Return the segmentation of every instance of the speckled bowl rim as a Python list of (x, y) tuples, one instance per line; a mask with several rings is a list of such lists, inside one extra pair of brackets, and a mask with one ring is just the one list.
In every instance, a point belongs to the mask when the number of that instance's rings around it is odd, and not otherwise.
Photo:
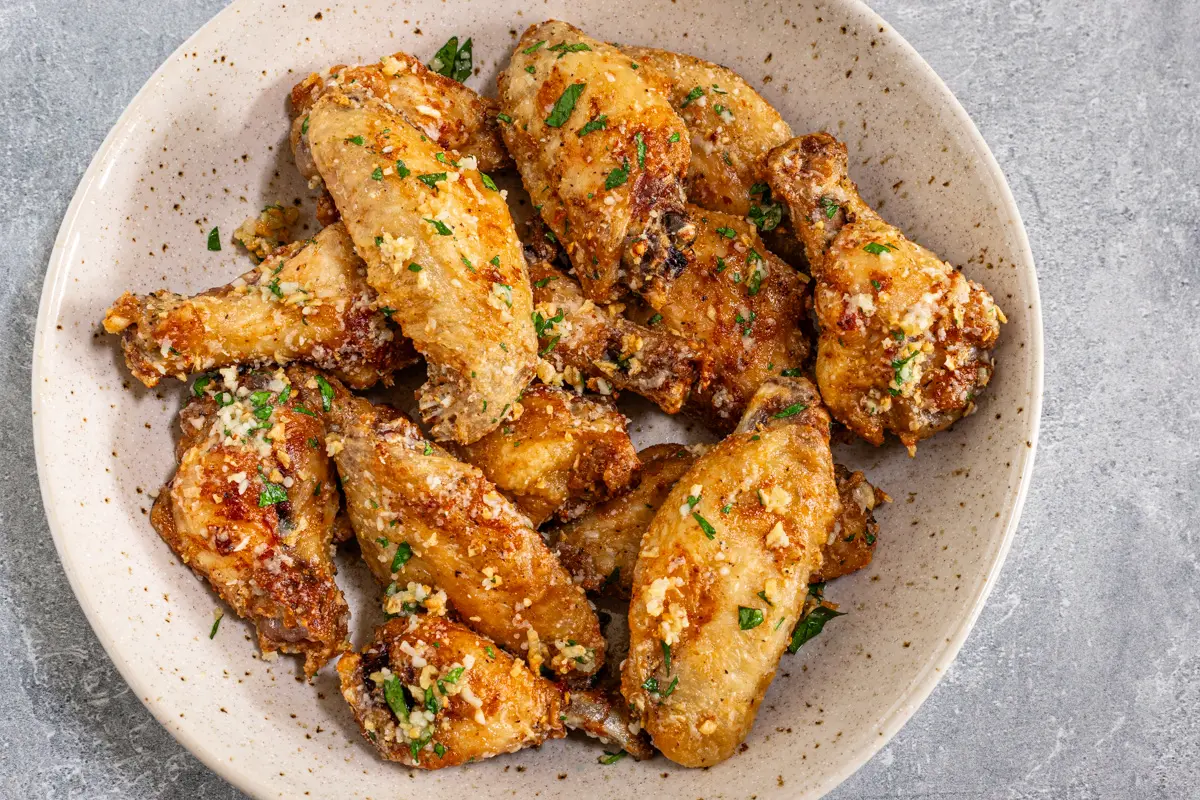
[[(938, 91), (992, 179), (1004, 212), (1011, 215), (1019, 255), (1029, 280), (1028, 310), (1032, 322), (1028, 342), (1031, 366), (1027, 450), (1019, 483), (1011, 500), (1008, 523), (993, 562), (959, 629), (932, 655), (905, 695), (881, 716), (880, 734), (841, 762), (841, 766), (826, 773), (810, 796), (820, 796), (836, 787), (887, 745), (933, 691), (971, 632), (1005, 562), (1019, 522), (1032, 477), (1040, 427), (1044, 373), (1043, 321), (1034, 259), (1020, 213), (1003, 172), (978, 129), (946, 84), (899, 32), (859, 0), (841, 0), (856, 6), (858, 13), (877, 25), (886, 25), (890, 39), (912, 63), (919, 66), (932, 88)], [(84, 581), (64, 545), (63, 526), (48, 485), (40, 395), (37, 389), (42, 380), (42, 364), (48, 327), (53, 325), (64, 294), (69, 268), (64, 255), (70, 235), (83, 208), (83, 199), (131, 121), (151, 98), (156, 85), (179, 54), (193, 49), (217, 21), (236, 14), (243, 2), (235, 0), (192, 34), (157, 68), (115, 122), (82, 177), (56, 236), (43, 286), (35, 332), (31, 376), (34, 447), (41, 494), (51, 534), (70, 585), (96, 635), (119, 672), (140, 699), (145, 697), (147, 686), (138, 667), (117, 647), (117, 639), (93, 610), (91, 587)], [(167, 724), (167, 705), (144, 703), (157, 720), (200, 761), (238, 789), (258, 798), (275, 793), (244, 769), (232, 767), (187, 732)]]

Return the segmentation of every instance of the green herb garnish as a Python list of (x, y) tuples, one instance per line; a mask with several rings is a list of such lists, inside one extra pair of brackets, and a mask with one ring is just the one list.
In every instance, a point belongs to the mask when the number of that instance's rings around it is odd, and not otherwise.
[(587, 84), (582, 82), (568, 86), (563, 92), (555, 103), (550, 114), (544, 121), (547, 126), (557, 128), (563, 126), (567, 121), (572, 113), (578, 99)]
[(738, 611), (739, 626), (741, 630), (749, 630), (758, 627), (764, 620), (763, 612), (759, 609), (742, 606), (739, 606)]

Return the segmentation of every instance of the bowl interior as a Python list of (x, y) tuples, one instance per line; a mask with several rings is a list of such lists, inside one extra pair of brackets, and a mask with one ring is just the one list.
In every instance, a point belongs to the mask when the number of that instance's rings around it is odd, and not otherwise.
[[(846, 0), (788, 9), (747, 2), (677, 4), (663, 0), (597, 3), (437, 2), (238, 1), (216, 17), (164, 63), (120, 120), (87, 173), (64, 221), (47, 275), (34, 358), (34, 424), (44, 501), (64, 567), (98, 635), (127, 680), (160, 721), (210, 766), (256, 797), (377, 797), (409, 792), (437, 799), (480, 790), (626, 796), (644, 790), (694, 796), (810, 796), (831, 788), (883, 745), (924, 699), (961, 644), (1003, 559), (1032, 464), (1040, 397), (1041, 330), (1033, 265), (1012, 198), (981, 139), (940, 81), (901, 38), (865, 7)], [(310, 224), (314, 197), (295, 173), (287, 143), (286, 96), (292, 84), (312, 70), (404, 50), (428, 59), (450, 35), (472, 36), (478, 74), (467, 83), (486, 92), (524, 27), (551, 16), (571, 21), (597, 37), (682, 51), (728, 65), (757, 86), (799, 133), (825, 128), (848, 142), (853, 177), (882, 214), (988, 287), (1008, 316), (998, 353), (998, 373), (975, 415), (925, 445), (912, 460), (898, 444), (836, 448), (840, 460), (860, 468), (895, 499), (878, 513), (883, 528), (874, 565), (829, 586), (827, 596), (848, 612), (795, 656), (785, 656), (743, 753), (706, 772), (686, 771), (664, 761), (598, 766), (599, 744), (575, 737), (463, 769), (427, 774), (380, 762), (359, 737), (330, 667), (308, 686), (290, 657), (267, 664), (258, 657), (248, 626), (231, 617), (208, 639), (218, 601), (154, 534), (147, 519), (152, 495), (173, 470), (174, 419), (185, 390), (171, 381), (150, 392), (129, 378), (114, 342), (97, 327), (106, 307), (123, 291), (193, 291), (225, 283), (250, 265), (227, 241), (235, 226), (267, 202), (299, 202)], [(358, 641), (376, 620), (370, 578), (345, 558), (339, 578), (351, 602)], [(700, 434), (630, 404), (638, 445)], [(226, 245), (220, 253), (206, 251), (206, 234), (218, 225)]]

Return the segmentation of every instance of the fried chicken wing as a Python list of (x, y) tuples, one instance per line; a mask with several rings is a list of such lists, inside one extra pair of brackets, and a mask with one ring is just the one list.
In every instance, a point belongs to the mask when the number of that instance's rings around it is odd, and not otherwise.
[(578, 395), (573, 392), (538, 384), (527, 389), (520, 400), (520, 415), (471, 445), (456, 448), (461, 457), (482, 471), (537, 527), (555, 515), (564, 520), (575, 518), (593, 505), (623, 491), (635, 481), (640, 463), (626, 429), (626, 420), (610, 399)]
[(975, 409), (975, 399), (990, 380), (994, 369), (992, 354), (1004, 316), (985, 289), (881, 219), (863, 200), (847, 172), (847, 147), (828, 134), (820, 133), (794, 139), (772, 151), (767, 163), (772, 192), (787, 203), (795, 230), (804, 245), (815, 283), (814, 304), (820, 331), (817, 349), (816, 377), (824, 400), (835, 418), (866, 440), (879, 446), (887, 430), (896, 434), (913, 455), (918, 441), (946, 428)]
[(566, 251), (590, 300), (611, 302), (628, 287), (637, 290), (681, 269), (693, 234), (684, 215), (684, 181), (690, 156), (686, 128), (659, 87), (615, 47), (592, 39), (573, 26), (554, 20), (530, 26), (519, 42), (509, 64), (498, 79), (502, 137), (513, 156), (532, 201)]
[[(552, 549), (577, 583), (589, 591), (615, 590), (626, 594), (632, 589), (634, 569), (643, 537), (654, 517), (675, 485), (707, 448), (701, 445), (659, 444), (639, 452), (642, 467), (640, 484), (631, 491), (594, 507), (577, 519), (547, 532)], [(821, 569), (810, 578), (813, 583), (831, 580), (866, 567), (872, 558), (880, 530), (872, 512), (878, 505), (890, 501), (889, 495), (868, 482), (863, 474), (835, 464), (835, 473), (841, 505), (841, 511), (827, 540), (822, 545)]]
[(218, 379), (198, 378), (193, 397), (181, 412), (177, 471), (160, 493), (152, 508), (151, 523), (166, 543), (240, 615), (255, 624), (263, 656), (278, 652), (303, 654), (308, 677), (347, 645), (349, 609), (334, 579), (332, 531), (340, 500), (320, 420), (305, 410), (284, 372), (239, 374), (231, 367)]
[(366, 278), (428, 364), (428, 379), (418, 392), (420, 412), (436, 439), (470, 443), (497, 427), (533, 375), (536, 358), (536, 341), (530, 317), (532, 303), (524, 259), (506, 203), (495, 186), (470, 164), (459, 162), (366, 90), (351, 86), (344, 90), (327, 89), (314, 103), (308, 115), (307, 137), (314, 161), (368, 270)]
[(687, 178), (687, 194), (689, 201), (703, 208), (742, 217), (753, 216), (763, 230), (771, 230), (779, 224), (779, 209), (763, 202), (762, 191), (765, 187), (765, 163), (768, 151), (792, 138), (791, 129), (776, 110), (740, 76), (731, 70), (692, 56), (645, 47), (622, 47), (621, 51), (666, 86), (670, 103), (686, 124), (690, 139), (691, 155)]
[(385, 313), (376, 309), (376, 295), (365, 280), (365, 264), (356, 256), (344, 227), (337, 225), (322, 230), (313, 239), (285, 246), (229, 285), (189, 297), (164, 290), (145, 295), (123, 294), (107, 312), (103, 324), (107, 332), (121, 335), (126, 362), (133, 375), (150, 388), (167, 374), (184, 381), (188, 373), (242, 364), (259, 366), (305, 360), (331, 372), (353, 387), (366, 388), (380, 381), (389, 382), (392, 373), (415, 362), (416, 355), (410, 343), (388, 324)]
[(534, 324), (542, 348), (539, 375), (545, 382), (557, 385), (565, 383), (581, 391), (584, 386), (603, 394), (626, 390), (645, 396), (668, 414), (678, 413), (693, 390), (705, 388), (711, 376), (709, 366), (696, 345), (662, 327), (642, 326), (623, 317), (624, 304), (600, 305), (585, 298), (578, 283), (552, 264), (558, 251), (539, 237), (532, 237), (525, 249), (535, 299)]
[(456, 151), (458, 155), (475, 158), (478, 170), (492, 172), (512, 165), (499, 134), (496, 102), (482, 97), (464, 84), (431, 71), (417, 59), (399, 51), (374, 64), (350, 66), (340, 64), (312, 74), (295, 85), (291, 91), (292, 125), (290, 139), (297, 166), (304, 177), (312, 182), (320, 177), (312, 158), (307, 139), (308, 115), (317, 99), (329, 89), (341, 90), (351, 87), (364, 89), (393, 108), (441, 149)]
[(723, 433), (733, 429), (758, 387), (772, 375), (798, 375), (810, 352), (809, 339), (798, 322), (807, 316), (811, 302), (806, 277), (767, 251), (753, 225), (738, 217), (688, 206), (697, 234), (686, 268), (672, 281), (660, 283), (661, 291), (643, 294), (650, 307), (631, 308), (630, 317), (651, 327), (662, 326), (695, 342), (711, 365), (712, 378), (707, 387), (693, 393), (688, 406), (712, 428)]
[[(393, 596), (405, 585), (422, 596), (438, 589), (468, 625), (514, 652), (523, 652), (534, 670), (542, 663), (562, 675), (590, 675), (604, 662), (604, 648), (597, 619), (583, 594), (526, 519), (477, 468), (464, 463), (425, 439), (419, 428), (399, 411), (352, 395), (334, 379), (297, 369), (292, 376), (306, 402), (318, 407), (327, 425), (330, 446), (345, 491), (347, 508), (364, 560), (382, 586), (395, 585)], [(389, 613), (404, 611), (405, 597), (388, 604)]]
[(841, 508), (829, 448), (829, 420), (814, 386), (806, 380), (775, 378), (763, 384), (735, 432), (699, 458), (668, 495), (643, 539), (635, 571), (630, 611), (630, 652), (623, 669), (622, 690), (656, 745), (668, 758), (686, 766), (710, 766), (730, 756), (747, 734), (802, 608), (809, 576), (821, 564), (821, 550)]

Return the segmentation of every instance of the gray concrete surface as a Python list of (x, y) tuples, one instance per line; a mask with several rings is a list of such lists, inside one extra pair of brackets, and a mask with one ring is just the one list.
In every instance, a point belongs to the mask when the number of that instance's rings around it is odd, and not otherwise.
[[(1200, 5), (1192, 0), (877, 0), (872, 4), (931, 62), (974, 118), (1007, 174), (1025, 218), (1039, 266), (1047, 339), (1046, 404), (1036, 473), (1019, 535), (991, 601), (948, 676), (895, 740), (832, 795), (838, 798), (1179, 798), (1200, 796), (1200, 621), (1197, 562), (1200, 539), (1200, 339), (1195, 334), (1200, 287)], [(0, 353), (0, 748), (0, 796), (15, 798), (232, 798), (241, 796), (172, 741), (131, 694), (100, 648), (67, 586), (47, 530), (38, 494), (30, 433), (29, 370), (36, 306), (52, 241), (77, 182), (111, 124), (156, 66), (223, 4), (220, 0), (156, 0), (152, 14), (118, 0), (0, 0), (0, 72), (6, 79), (0, 116)]]

